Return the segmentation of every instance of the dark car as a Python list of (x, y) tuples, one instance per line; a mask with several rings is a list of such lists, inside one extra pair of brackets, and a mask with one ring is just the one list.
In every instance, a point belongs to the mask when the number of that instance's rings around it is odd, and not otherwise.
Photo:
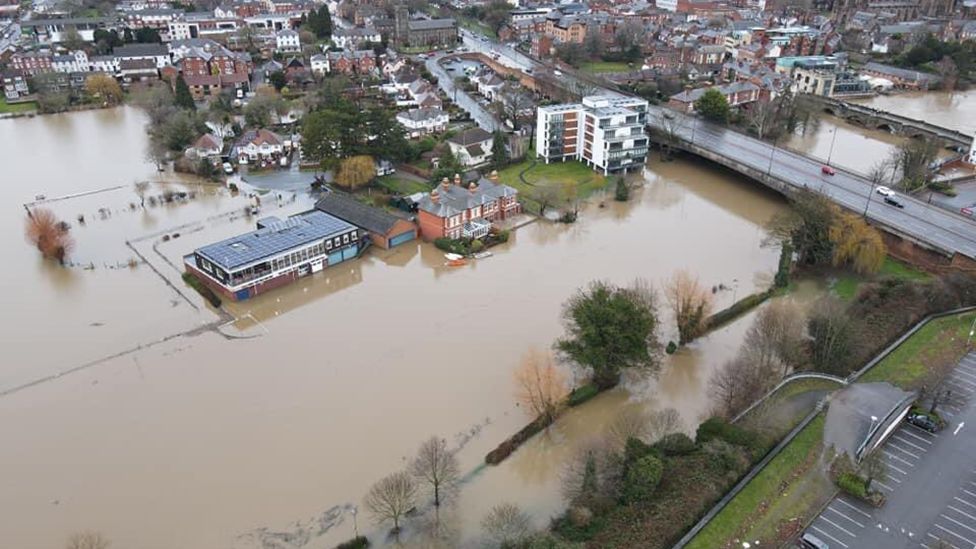
[(939, 429), (939, 425), (932, 419), (926, 415), (914, 413), (910, 413), (906, 417), (907, 422), (919, 428), (932, 433), (936, 433)]
[(884, 196), (884, 202), (889, 205), (899, 208), (904, 208), (904, 205), (900, 201), (893, 197), (889, 196)]

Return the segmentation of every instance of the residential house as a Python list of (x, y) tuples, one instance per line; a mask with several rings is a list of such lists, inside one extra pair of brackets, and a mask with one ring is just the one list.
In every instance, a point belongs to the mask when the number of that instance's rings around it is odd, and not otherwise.
[(683, 91), (669, 98), (668, 106), (677, 110), (687, 113), (693, 112), (695, 102), (709, 89), (716, 89), (725, 96), (730, 106), (735, 108), (758, 101), (760, 97), (760, 87), (750, 82), (741, 81), (718, 86), (714, 86)]
[(324, 54), (316, 54), (311, 56), (310, 61), (310, 67), (313, 74), (321, 76), (331, 72), (328, 56)]
[(372, 50), (358, 50), (356, 51), (328, 52), (327, 54), (330, 72), (341, 74), (355, 74), (364, 75), (374, 73), (377, 69), (376, 53)]
[(12, 55), (10, 59), (10, 68), (17, 70), (22, 71), (24, 75), (30, 77), (53, 71), (53, 58), (51, 54), (36, 52), (19, 52)]
[(376, 29), (368, 27), (354, 27), (352, 28), (339, 28), (335, 29), (332, 35), (332, 40), (335, 45), (341, 49), (356, 50), (368, 45), (382, 42), (382, 36)]
[(284, 140), (278, 135), (266, 129), (246, 131), (235, 146), (235, 156), (239, 163), (244, 164), (260, 162), (275, 161), (284, 154)]
[(446, 130), (449, 120), (448, 114), (439, 108), (435, 107), (429, 108), (415, 108), (404, 112), (398, 113), (396, 117), (398, 122), (407, 130), (408, 137), (415, 138), (436, 132), (441, 132)]
[(100, 29), (109, 29), (115, 26), (116, 21), (112, 18), (104, 17), (61, 17), (63, 18), (21, 20), (19, 23), (23, 36), (30, 41), (37, 44), (58, 44), (64, 42), (72, 31), (76, 32), (84, 42), (94, 42), (94, 31)]
[(473, 167), (485, 164), (491, 160), (492, 154), (493, 135), (479, 127), (475, 127), (464, 131), (452, 137), (447, 140), (451, 153), (457, 156), (464, 167)]
[(128, 83), (141, 81), (154, 80), (159, 78), (159, 70), (153, 61), (149, 59), (122, 59), (119, 64), (119, 75), (125, 83)]
[(9, 69), (1, 73), (5, 99), (8, 101), (16, 101), (25, 96), (29, 95), (30, 91), (27, 79), (23, 71), (16, 69)]
[(284, 29), (276, 33), (276, 44), (275, 51), (279, 53), (295, 53), (301, 51), (301, 45), (299, 35), (299, 33), (290, 29)]
[(345, 221), (365, 231), (374, 245), (384, 249), (389, 249), (414, 240), (418, 237), (418, 229), (416, 224), (409, 220), (386, 211), (382, 209), (369, 206), (349, 195), (344, 193), (334, 191), (329, 193), (315, 204), (315, 208), (332, 216)]
[(223, 141), (211, 133), (206, 133), (197, 139), (192, 146), (186, 149), (185, 155), (192, 158), (211, 158), (209, 159), (219, 158), (223, 149)]
[(517, 199), (517, 189), (483, 178), (476, 182), (472, 181), (466, 186), (462, 184), (460, 175), (455, 174), (454, 185), (446, 178), (436, 188), (419, 200), (417, 217), (421, 235), (424, 239), (431, 240), (439, 238), (481, 238), (488, 234), (493, 222), (500, 221), (521, 213), (521, 206)]
[(52, 68), (55, 72), (67, 73), (80, 72), (86, 72), (90, 71), (90, 64), (87, 54), (82, 50), (78, 50), (68, 54), (60, 55), (56, 55), (51, 58)]
[(495, 95), (503, 89), (505, 81), (493, 72), (489, 72), (475, 79), (477, 86), (478, 92), (489, 101), (494, 101)]
[(152, 62), (157, 69), (167, 66), (171, 62), (169, 50), (164, 44), (128, 44), (114, 49), (113, 54), (118, 60), (119, 64), (127, 60), (147, 60)]
[(408, 93), (412, 99), (413, 104), (422, 107), (430, 108), (434, 107), (443, 108), (443, 103), (438, 94), (437, 88), (425, 80), (421, 79), (417, 79), (412, 83), (408, 89)]

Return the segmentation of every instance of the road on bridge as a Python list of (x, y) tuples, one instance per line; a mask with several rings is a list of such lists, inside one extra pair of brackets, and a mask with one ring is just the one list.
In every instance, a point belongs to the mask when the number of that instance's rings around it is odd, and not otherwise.
[[(884, 203), (883, 198), (872, 191), (872, 184), (862, 176), (839, 168), (833, 176), (821, 173), (822, 163), (804, 155), (745, 135), (736, 131), (689, 116), (652, 106), (649, 112), (649, 124), (661, 131), (667, 123), (679, 137), (695, 146), (703, 148), (798, 188), (805, 188), (823, 193), (839, 204), (852, 211), (866, 213), (868, 219), (944, 252), (959, 253), (976, 260), (976, 222), (907, 196), (899, 195), (898, 199), (904, 206), (903, 210)], [(676, 122), (665, 122), (664, 115), (673, 117)]]

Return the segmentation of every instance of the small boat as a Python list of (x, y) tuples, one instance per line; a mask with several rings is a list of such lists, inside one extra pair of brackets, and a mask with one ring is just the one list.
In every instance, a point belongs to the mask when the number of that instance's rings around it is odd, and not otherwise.
[(446, 253), (445, 252), (444, 257), (450, 261), (461, 259), (463, 259), (463, 256), (459, 254), (451, 253)]
[(483, 259), (488, 258), (493, 256), (493, 254), (489, 251), (484, 251), (473, 254), (473, 257), (477, 259)]
[(467, 260), (462, 257), (463, 258), (449, 260), (447, 263), (448, 266), (455, 267), (462, 266), (466, 265), (467, 261)]

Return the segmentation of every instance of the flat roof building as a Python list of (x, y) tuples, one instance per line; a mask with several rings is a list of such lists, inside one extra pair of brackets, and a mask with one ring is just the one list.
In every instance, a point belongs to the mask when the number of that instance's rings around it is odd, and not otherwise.
[(272, 216), (258, 220), (256, 230), (205, 246), (184, 257), (185, 268), (218, 293), (234, 300), (244, 300), (346, 260), (357, 257), (364, 243), (358, 227), (317, 209), (282, 220)]

